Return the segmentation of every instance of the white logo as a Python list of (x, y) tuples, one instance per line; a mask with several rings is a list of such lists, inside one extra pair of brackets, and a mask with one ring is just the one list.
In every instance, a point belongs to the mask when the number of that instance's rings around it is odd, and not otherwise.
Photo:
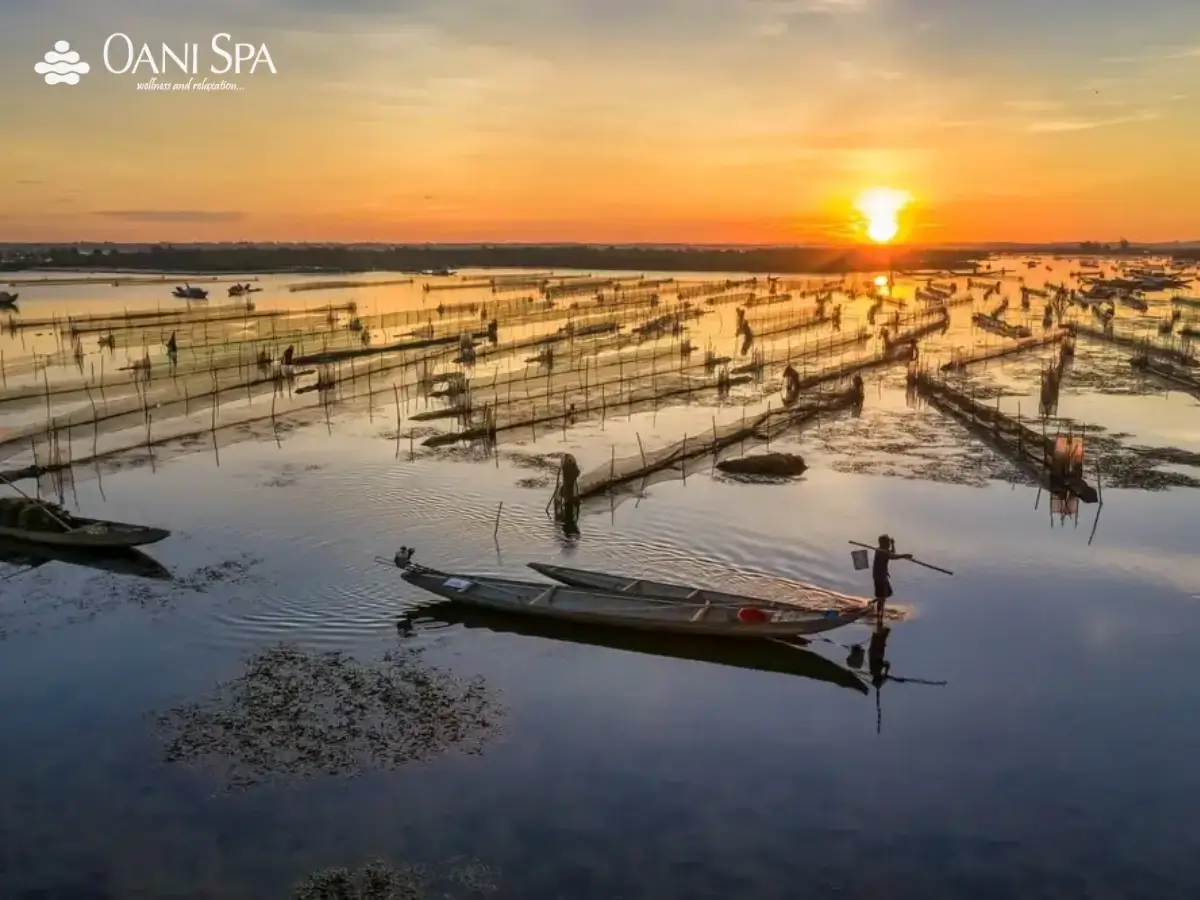
[(54, 50), (47, 52), (43, 62), (36, 63), (35, 71), (44, 77), (45, 82), (50, 85), (61, 84), (78, 85), (81, 75), (86, 74), (91, 70), (89, 64), (81, 61), (79, 53), (70, 49), (70, 43), (64, 40), (58, 40), (54, 46)]

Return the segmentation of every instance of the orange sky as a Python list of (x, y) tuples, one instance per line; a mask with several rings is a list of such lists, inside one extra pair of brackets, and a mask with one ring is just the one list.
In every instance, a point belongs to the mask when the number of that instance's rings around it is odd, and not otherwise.
[[(1200, 72), (1200, 3), (1154, 0), (1119, 21), (1081, 22), (1072, 0), (1028, 33), (1019, 2), (1009, 13), (964, 10), (946, 0), (717, 0), (587, 3), (582, 0), (409, 3), (357, 0), (335, 15), (310, 0), (219, 1), (182, 14), (136, 0), (122, 0), (101, 11), (81, 0), (50, 0), (36, 11), (0, 11), (0, 123), (0, 240), (157, 240), (829, 242), (860, 238), (853, 226), (853, 201), (863, 190), (885, 185), (911, 193), (900, 239), (922, 242), (1200, 239), (1200, 169), (1190, 162), (1200, 131), (1200, 110), (1193, 94)], [(206, 52), (214, 31), (266, 45), (279, 72), (240, 76), (238, 93), (145, 93), (135, 87), (153, 74), (116, 75), (104, 70), (104, 37), (118, 29), (152, 45), (198, 41)], [(77, 86), (45, 85), (32, 66), (64, 36), (92, 67)]]

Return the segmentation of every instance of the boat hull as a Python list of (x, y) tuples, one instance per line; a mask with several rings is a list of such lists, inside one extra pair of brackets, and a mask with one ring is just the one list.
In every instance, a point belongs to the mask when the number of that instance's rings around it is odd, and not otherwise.
[(0, 526), (0, 538), (31, 545), (98, 550), (139, 547), (159, 542), (170, 535), (169, 531), (159, 528), (122, 523), (72, 517), (69, 522), (75, 527), (69, 532), (37, 531), (8, 526)]
[(794, 599), (786, 601), (772, 601), (718, 590), (698, 589), (685, 585), (641, 579), (543, 563), (528, 563), (528, 567), (549, 578), (574, 587), (619, 593), (628, 596), (655, 598), (680, 602), (705, 602), (726, 605), (736, 604), (808, 609), (826, 607), (851, 608), (868, 605), (872, 602), (867, 598), (857, 597), (809, 585), (799, 585), (800, 591)]
[[(527, 582), (483, 576), (452, 575), (420, 569), (410, 569), (401, 576), (408, 582), (440, 597), (486, 609), (529, 617), (654, 632), (742, 639), (789, 639), (841, 627), (857, 621), (871, 609), (867, 604), (846, 613), (831, 611), (825, 615), (781, 604), (740, 600), (737, 604), (677, 601), (538, 582)], [(743, 617), (747, 609), (757, 610), (757, 615)]]

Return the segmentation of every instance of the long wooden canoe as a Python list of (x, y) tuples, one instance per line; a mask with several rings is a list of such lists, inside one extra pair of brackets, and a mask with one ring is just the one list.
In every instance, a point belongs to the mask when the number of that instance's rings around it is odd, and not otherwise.
[(53, 547), (69, 547), (85, 549), (111, 549), (128, 548), (153, 544), (169, 536), (171, 532), (160, 528), (109, 521), (68, 516), (65, 520), (71, 527), (70, 531), (56, 531), (25, 529), (13, 526), (0, 526), (0, 537), (29, 544)]
[(831, 609), (823, 613), (780, 603), (742, 598), (730, 603), (701, 599), (686, 601), (616, 593), (556, 584), (520, 581), (490, 576), (454, 575), (411, 566), (401, 575), (406, 581), (429, 592), (451, 600), (501, 612), (573, 622), (688, 635), (707, 635), (731, 638), (791, 638), (832, 630), (857, 621), (872, 608), (866, 603), (847, 612)]
[(734, 641), (706, 635), (682, 636), (598, 625), (583, 626), (577, 623), (530, 617), (520, 617), (456, 602), (434, 602), (401, 615), (399, 624), (418, 624), (424, 619), (443, 624), (603, 648), (618, 651), (813, 679), (867, 694), (868, 688), (862, 679), (852, 671), (800, 645), (808, 643), (804, 638), (795, 638), (786, 644), (779, 641)]
[(685, 603), (703, 603), (740, 606), (750, 605), (795, 610), (799, 607), (815, 618), (823, 617), (825, 608), (857, 609), (859, 605), (868, 606), (872, 601), (866, 598), (857, 597), (810, 585), (800, 585), (795, 597), (786, 601), (772, 601), (729, 592), (699, 588), (671, 583), (541, 563), (528, 563), (528, 567), (560, 583), (579, 588), (590, 589), (634, 597), (645, 597)]

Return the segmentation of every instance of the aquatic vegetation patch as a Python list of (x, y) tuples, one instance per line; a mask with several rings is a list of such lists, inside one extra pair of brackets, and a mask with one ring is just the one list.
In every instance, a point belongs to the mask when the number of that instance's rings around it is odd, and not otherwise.
[(504, 455), (517, 468), (538, 470), (552, 472), (557, 472), (561, 464), (562, 453), (555, 452), (540, 454), (534, 454), (518, 451), (513, 451)]
[(518, 487), (528, 489), (542, 489), (554, 486), (554, 478), (548, 475), (543, 475), (518, 479), (514, 484)]
[(281, 644), (252, 656), (243, 675), (220, 688), (211, 699), (179, 707), (156, 718), (168, 761), (185, 763), (214, 775), (231, 790), (278, 778), (352, 775), (369, 768), (388, 769), (427, 760), (453, 749), (470, 754), (479, 753), (495, 731), (502, 713), (480, 678), (463, 682), (421, 662), (418, 647), (387, 654), (379, 663), (363, 664), (340, 652), (314, 653)]
[(985, 486), (991, 479), (1020, 480), (1026, 478), (1013, 463), (984, 445), (955, 423), (946, 420), (934, 411), (875, 410), (858, 417), (842, 417), (823, 423), (821, 427), (808, 433), (804, 442), (818, 447), (831, 458), (830, 468), (841, 473), (877, 475), (977, 487)]
[(220, 585), (239, 585), (247, 583), (256, 577), (251, 570), (263, 560), (246, 554), (241, 556), (224, 560), (215, 564), (199, 567), (184, 575), (177, 575), (172, 583), (174, 588), (200, 593), (207, 592), (210, 588)]
[(274, 475), (263, 482), (261, 486), (279, 488), (296, 486), (302, 474), (319, 470), (323, 467), (318, 464), (310, 464), (302, 467), (291, 464), (284, 464)]
[(312, 873), (298, 883), (291, 894), (292, 900), (434, 900), (451, 900), (456, 896), (488, 894), (496, 890), (494, 875), (489, 868), (474, 860), (455, 862), (432, 870), (426, 867), (393, 867), (377, 859), (356, 870), (339, 867)]

